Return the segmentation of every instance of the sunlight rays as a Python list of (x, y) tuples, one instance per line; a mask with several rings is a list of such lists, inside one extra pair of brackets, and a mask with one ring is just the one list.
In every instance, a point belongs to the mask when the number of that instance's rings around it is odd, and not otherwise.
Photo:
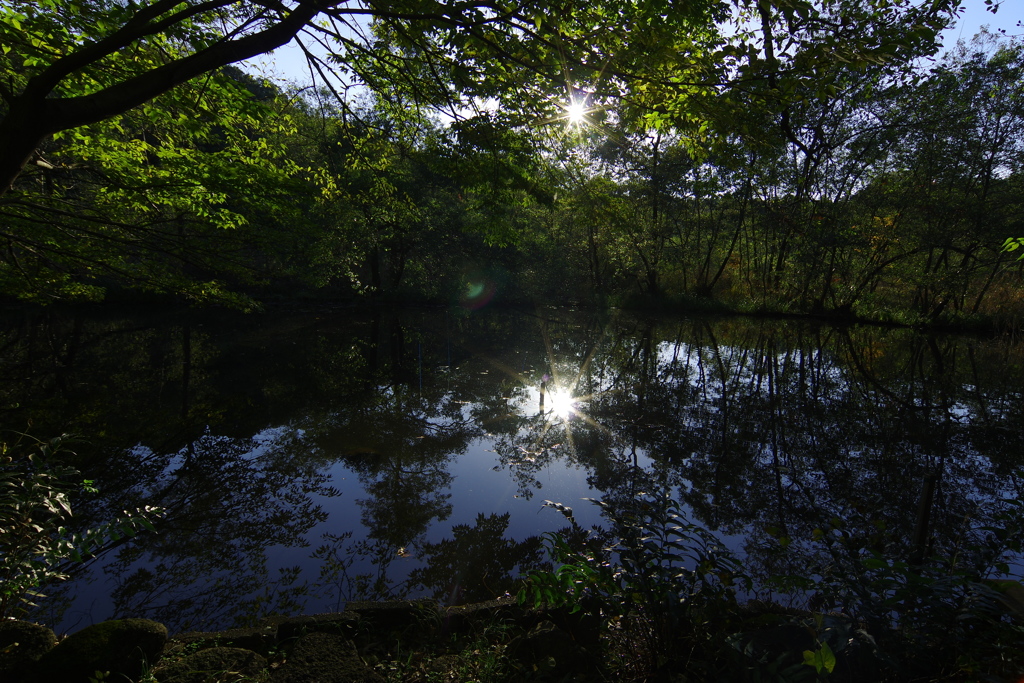
[(566, 101), (555, 102), (554, 105), (559, 112), (555, 115), (538, 120), (533, 125), (544, 126), (556, 123), (563, 122), (567, 130), (581, 130), (585, 128), (602, 128), (592, 116), (602, 110), (602, 108), (588, 106), (584, 100), (579, 100), (571, 98)]
[(565, 441), (571, 452), (575, 452), (576, 446), (573, 427), (573, 423), (581, 421), (586, 425), (601, 431), (614, 438), (615, 434), (586, 412), (586, 404), (608, 392), (602, 389), (595, 393), (582, 394), (578, 392), (581, 382), (587, 374), (604, 336), (604, 331), (588, 350), (587, 356), (571, 378), (564, 377), (562, 373), (565, 363), (558, 361), (547, 325), (540, 318), (540, 327), (551, 375), (550, 382), (546, 382), (548, 395), (548, 407), (541, 401), (539, 405), (539, 414), (545, 417), (544, 425), (537, 439), (538, 446), (551, 430), (559, 427), (564, 428)]

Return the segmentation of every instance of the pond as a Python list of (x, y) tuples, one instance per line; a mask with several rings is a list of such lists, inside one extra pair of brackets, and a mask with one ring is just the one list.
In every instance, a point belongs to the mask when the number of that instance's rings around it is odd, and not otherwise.
[(94, 524), (142, 504), (166, 508), (157, 531), (117, 545), (47, 592), (34, 617), (67, 632), (110, 617), (143, 616), (166, 623), (172, 631), (240, 626), (269, 614), (335, 611), (351, 599), (430, 596), (454, 604), (515, 592), (519, 575), (549, 565), (542, 534), (567, 528), (567, 520), (545, 500), (571, 506), (583, 527), (603, 523), (599, 508), (584, 498), (615, 499), (655, 490), (671, 492), (691, 517), (741, 557), (758, 596), (805, 602), (807, 595), (766, 595), (758, 577), (816, 577), (829, 559), (818, 542), (824, 530), (841, 528), (854, 547), (904, 559), (927, 554), (975, 553), (977, 563), (1016, 562), (987, 541), (991, 524), (1019, 494), (1024, 447), (1024, 345), (1017, 340), (930, 334), (907, 329), (742, 317), (661, 317), (566, 310), (426, 309), (369, 313), (314, 311), (257, 315), (177, 313), (9, 314), (0, 321), (2, 427), (46, 438), (66, 432), (76, 436), (66, 456), (100, 491), (74, 501), (80, 522)]

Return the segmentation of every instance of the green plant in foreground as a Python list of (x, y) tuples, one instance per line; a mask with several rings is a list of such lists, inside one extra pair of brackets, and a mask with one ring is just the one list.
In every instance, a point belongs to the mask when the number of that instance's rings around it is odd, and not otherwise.
[[(786, 624), (804, 627), (822, 644), (827, 644), (837, 659), (834, 668), (848, 677), (852, 668), (865, 681), (944, 680), (1018, 681), (1024, 670), (1024, 586), (1012, 575), (1021, 553), (1024, 504), (1015, 497), (995, 502), (989, 510), (977, 513), (977, 527), (964, 526), (957, 537), (929, 553), (914, 557), (913, 548), (882, 526), (850, 513), (821, 521), (810, 537), (799, 542), (774, 532), (771, 552), (781, 558), (806, 555), (795, 567), (807, 566), (811, 557), (817, 574), (777, 575), (765, 577), (760, 586), (775, 594), (813, 596), (816, 614), (785, 619)], [(827, 679), (827, 653), (804, 655), (804, 661)], [(740, 634), (732, 641), (740, 651), (748, 645), (752, 634)]]
[(740, 570), (738, 561), (707, 531), (686, 521), (679, 504), (665, 495), (642, 494), (623, 500), (598, 502), (611, 524), (609, 532), (586, 532), (577, 525), (570, 507), (548, 501), (544, 504), (562, 513), (571, 523), (571, 530), (546, 535), (552, 557), (561, 565), (554, 571), (530, 573), (518, 601), (599, 613), (606, 630), (605, 664), (621, 679), (638, 680), (685, 670), (689, 680), (802, 681), (1019, 680), (1024, 671), (1024, 586), (1016, 580), (988, 578), (1009, 575), (1011, 558), (1019, 557), (1024, 540), (1024, 504), (1016, 499), (1003, 501), (1003, 510), (994, 516), (951, 557), (937, 555), (912, 563), (867, 550), (846, 521), (838, 519), (816, 531), (807, 548), (780, 542), (776, 551), (783, 554), (809, 552), (824, 560), (817, 575), (760, 577), (760, 590), (814, 597), (815, 611), (785, 609), (757, 600), (741, 607), (736, 600), (738, 590), (751, 595), (753, 581)]
[[(546, 535), (553, 557), (561, 565), (553, 572), (532, 572), (519, 596), (520, 604), (531, 600), (536, 605), (569, 605), (574, 612), (590, 602), (598, 606), (614, 642), (610, 664), (626, 675), (642, 679), (680, 658), (693, 662), (693, 654), (722, 636), (724, 626), (737, 609), (736, 589), (751, 586), (733, 555), (710, 532), (686, 520), (680, 505), (665, 494), (641, 494), (614, 502), (593, 500), (611, 523), (612, 538), (595, 547), (574, 548), (561, 534)], [(585, 536), (568, 507), (547, 500), (546, 505), (559, 511), (571, 522), (574, 535)]]
[(466, 683), (479, 683), (523, 680), (523, 672), (509, 656), (507, 649), (516, 629), (507, 624), (495, 622), (464, 638), (454, 636), (446, 643), (420, 643), (413, 646), (396, 644), (393, 650), (374, 658), (372, 663), (376, 672), (389, 681), (405, 683), (440, 683), (450, 681), (458, 681)]
[(42, 595), (37, 590), (51, 582), (67, 579), (68, 567), (97, 553), (110, 543), (134, 536), (141, 529), (154, 530), (150, 518), (161, 513), (161, 509), (147, 506), (124, 514), (110, 521), (83, 532), (73, 532), (65, 526), (72, 519), (71, 494), (80, 490), (95, 492), (91, 481), (81, 479), (78, 470), (58, 463), (58, 454), (69, 454), (64, 447), (66, 435), (45, 442), (20, 433), (14, 443), (0, 442), (0, 527), (5, 531), (0, 537), (0, 619), (22, 613), (26, 606), (35, 606), (31, 599)]

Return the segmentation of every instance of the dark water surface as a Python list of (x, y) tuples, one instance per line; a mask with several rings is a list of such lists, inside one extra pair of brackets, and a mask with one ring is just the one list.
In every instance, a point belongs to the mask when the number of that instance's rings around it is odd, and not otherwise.
[[(666, 489), (741, 556), (750, 575), (816, 576), (825, 560), (815, 542), (822, 526), (837, 520), (865, 547), (900, 559), (916, 552), (957, 554), (984, 545), (988, 524), (1020, 490), (1024, 440), (1024, 343), (926, 334), (911, 330), (744, 318), (662, 318), (555, 310), (466, 312), (437, 309), (378, 313), (95, 315), (50, 313), (0, 318), (0, 412), (3, 427), (47, 438), (66, 431), (78, 435), (73, 462), (101, 491), (75, 502), (81, 521), (96, 523), (144, 503), (167, 508), (158, 532), (112, 549), (49, 594), (36, 617), (67, 631), (110, 617), (146, 616), (177, 630), (218, 628), (250, 623), (264, 614), (333, 611), (350, 599), (431, 596), (450, 602), (474, 601), (516, 590), (516, 576), (548, 565), (540, 535), (567, 526), (545, 499), (571, 505), (583, 526), (602, 523), (598, 507), (580, 499), (630, 496), (640, 490)], [(928, 481), (934, 495), (922, 518), (920, 502)], [(549, 374), (543, 409), (538, 388)]]

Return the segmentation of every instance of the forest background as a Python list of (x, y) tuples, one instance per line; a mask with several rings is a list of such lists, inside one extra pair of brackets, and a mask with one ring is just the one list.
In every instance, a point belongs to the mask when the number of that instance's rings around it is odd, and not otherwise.
[[(986, 32), (939, 55), (941, 36), (965, 10), (959, 0), (861, 2), (837, 0), (558, 3), (550, 2), (194, 2), (114, 0), (92, 2), (0, 2), (0, 289), (7, 298), (36, 302), (158, 299), (249, 308), (284, 300), (445, 302), (476, 308), (491, 301), (695, 307), (838, 315), (910, 323), (1017, 325), (1024, 310), (1019, 255), (1024, 154), (1024, 43), (1005, 32)], [(269, 80), (231, 65), (288, 43), (297, 34), (317, 81), (309, 87)]]

